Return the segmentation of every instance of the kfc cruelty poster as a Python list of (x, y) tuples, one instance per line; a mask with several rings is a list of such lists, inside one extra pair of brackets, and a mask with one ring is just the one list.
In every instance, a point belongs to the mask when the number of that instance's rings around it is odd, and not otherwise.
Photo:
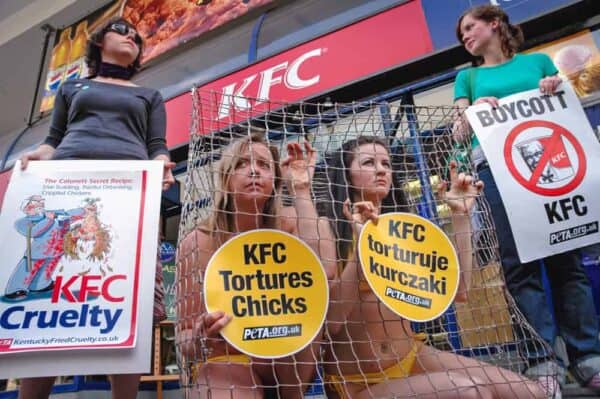
[(0, 355), (33, 351), (37, 353), (91, 349), (117, 349), (134, 348), (138, 342), (138, 331), (150, 331), (151, 322), (162, 171), (160, 163), (151, 161), (50, 161), (31, 163), (25, 172), (16, 166), (7, 191), (0, 217), (1, 251), (4, 265), (0, 270)]

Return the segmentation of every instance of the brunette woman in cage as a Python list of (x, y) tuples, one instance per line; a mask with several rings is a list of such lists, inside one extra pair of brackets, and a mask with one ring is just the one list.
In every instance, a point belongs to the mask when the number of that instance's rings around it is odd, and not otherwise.
[[(333, 277), (335, 266), (335, 247), (326, 221), (320, 220), (311, 197), (311, 184), (315, 165), (316, 153), (307, 141), (303, 148), (297, 143), (287, 144), (288, 157), (280, 163), (278, 149), (270, 146), (260, 134), (255, 133), (234, 140), (222, 153), (214, 174), (213, 213), (181, 241), (179, 251), (177, 306), (179, 322), (177, 342), (184, 361), (191, 364), (189, 374), (193, 387), (189, 392), (194, 396), (204, 398), (263, 398), (267, 390), (277, 389), (281, 398), (301, 398), (306, 387), (313, 381), (319, 356), (320, 333), (313, 343), (295, 355), (281, 359), (271, 360), (253, 358), (241, 353), (223, 340), (219, 333), (233, 317), (220, 311), (207, 314), (202, 293), (202, 278), (209, 259), (214, 252), (229, 239), (240, 233), (254, 229), (265, 228), (279, 229), (292, 234), (303, 240), (320, 256), (328, 278)], [(293, 198), (293, 206), (281, 207), (281, 192), (284, 182)]]
[[(327, 209), (326, 215), (337, 241), (338, 273), (331, 287), (327, 334), (330, 341), (324, 366), (328, 398), (350, 398), (354, 399), (415, 397), (422, 398), (543, 398), (544, 394), (537, 384), (515, 373), (469, 358), (438, 350), (425, 344), (424, 337), (412, 331), (410, 322), (401, 318), (382, 304), (369, 287), (359, 265), (356, 241), (364, 223), (370, 219), (374, 221), (383, 213), (409, 210), (392, 168), (392, 162), (387, 143), (380, 138), (363, 136), (342, 144), (342, 148), (326, 158), (330, 200), (325, 202)], [(453, 241), (458, 253), (462, 271), (456, 300), (466, 301), (470, 279), (473, 255), (471, 244), (470, 211), (483, 187), (482, 183), (463, 173), (458, 173), (454, 162), (449, 170), (451, 178), (449, 192), (446, 183), (439, 184), (439, 196), (449, 205), (453, 227)]]

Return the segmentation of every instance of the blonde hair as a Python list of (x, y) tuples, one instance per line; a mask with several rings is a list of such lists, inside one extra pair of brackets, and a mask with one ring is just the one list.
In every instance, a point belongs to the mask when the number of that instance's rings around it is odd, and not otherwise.
[(206, 229), (210, 234), (216, 234), (220, 241), (224, 239), (224, 235), (234, 231), (233, 216), (234, 212), (229, 184), (232, 175), (240, 160), (240, 155), (251, 145), (264, 145), (269, 151), (273, 159), (275, 176), (273, 190), (262, 211), (262, 227), (269, 228), (278, 228), (278, 218), (281, 208), (281, 198), (280, 194), (282, 182), (282, 175), (279, 160), (279, 152), (277, 148), (271, 145), (264, 139), (264, 134), (257, 132), (251, 132), (246, 136), (234, 139), (221, 153), (221, 158), (216, 165), (213, 176), (214, 188), (212, 199), (214, 209), (210, 216), (202, 223), (202, 227)]

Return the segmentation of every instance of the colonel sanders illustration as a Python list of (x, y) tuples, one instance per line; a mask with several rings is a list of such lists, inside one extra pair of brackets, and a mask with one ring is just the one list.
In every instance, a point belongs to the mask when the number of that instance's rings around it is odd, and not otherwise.
[(53, 273), (64, 253), (64, 238), (69, 229), (71, 223), (83, 217), (85, 209), (79, 208), (66, 211), (62, 210), (46, 210), (45, 201), (41, 195), (32, 195), (24, 200), (20, 207), (25, 216), (17, 220), (14, 225), (17, 232), (26, 238), (26, 251), (12, 273), (5, 288), (4, 298), (12, 300), (24, 299), (31, 293), (50, 291), (54, 287)]

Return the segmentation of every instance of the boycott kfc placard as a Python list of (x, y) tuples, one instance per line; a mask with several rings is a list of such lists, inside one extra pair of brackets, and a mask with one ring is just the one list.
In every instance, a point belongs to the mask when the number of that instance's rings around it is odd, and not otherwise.
[(465, 113), (481, 144), (505, 205), (521, 261), (525, 262), (574, 249), (600, 241), (599, 223), (600, 215), (600, 203), (596, 198), (600, 184), (600, 146), (586, 117), (579, 101), (571, 86), (564, 82), (554, 96), (542, 95), (538, 89), (517, 94), (501, 99), (498, 108), (494, 109), (487, 103), (469, 107)]
[[(160, 162), (147, 161), (33, 161), (25, 172), (16, 166), (9, 184), (0, 217), (1, 251), (4, 265), (0, 270), (0, 356), (16, 356), (21, 352), (51, 353), (54, 361), (60, 360), (61, 365), (76, 351), (87, 349), (125, 349), (137, 347), (139, 331), (150, 331), (152, 312), (162, 169)], [(114, 365), (108, 365), (103, 371), (92, 361), (78, 368), (77, 373), (115, 372)], [(36, 375), (36, 370), (18, 376)], [(146, 371), (147, 367), (143, 365), (138, 371)], [(5, 371), (0, 365), (0, 377)], [(17, 358), (8, 361), (12, 366)]]

